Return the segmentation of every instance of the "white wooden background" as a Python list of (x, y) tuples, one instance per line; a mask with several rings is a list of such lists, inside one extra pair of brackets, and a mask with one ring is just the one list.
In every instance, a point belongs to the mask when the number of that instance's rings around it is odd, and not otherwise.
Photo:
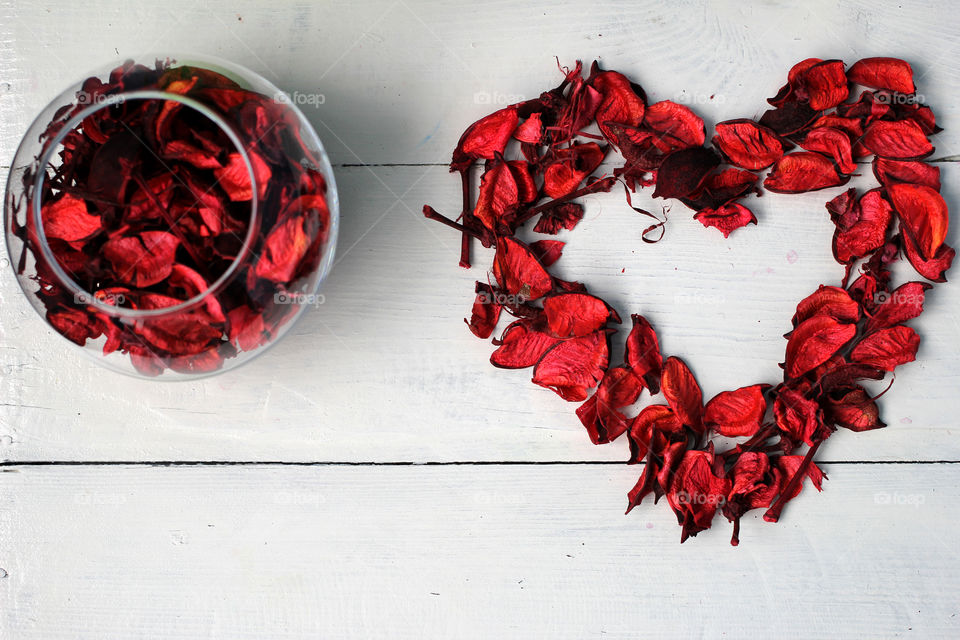
[[(957, 637), (960, 633), (960, 573), (956, 529), (960, 504), (959, 285), (937, 286), (917, 327), (923, 337), (918, 362), (905, 366), (881, 406), (889, 428), (868, 434), (837, 433), (820, 451), (830, 478), (822, 495), (806, 490), (777, 526), (745, 518), (740, 548), (730, 548), (726, 522), (680, 546), (678, 526), (664, 504), (621, 515), (639, 469), (625, 467), (626, 442), (594, 448), (567, 403), (529, 382), (529, 373), (494, 370), (487, 362), (491, 347), (471, 336), (461, 322), (486, 259), (470, 272), (457, 268), (458, 237), (419, 215), (423, 202), (455, 214), (460, 186), (443, 165), (463, 128), (501, 101), (533, 96), (557, 82), (556, 62), (597, 59), (641, 82), (652, 100), (686, 101), (709, 121), (758, 115), (793, 63), (806, 57), (901, 56), (913, 62), (920, 88), (946, 130), (935, 139), (937, 159), (960, 155), (959, 18), (951, 2), (629, 2), (597, 6), (591, 2), (270, 2), (2, 2), (0, 6), (0, 163), (4, 172), (32, 116), (81, 73), (122, 56), (191, 51), (217, 55), (251, 67), (288, 92), (323, 93), (324, 105), (304, 108), (331, 152), (342, 201), (340, 252), (320, 307), (265, 357), (232, 373), (196, 382), (167, 384), (129, 379), (101, 369), (70, 350), (34, 316), (3, 259), (0, 296), (0, 638), (602, 637)], [(821, 282), (834, 283), (842, 276), (828, 249), (831, 233), (822, 193), (751, 200), (761, 222), (724, 240), (676, 206), (664, 242), (649, 247), (638, 240), (643, 225), (618, 193), (595, 198), (558, 266), (564, 276), (581, 279), (626, 314), (642, 312), (657, 326), (664, 350), (690, 361), (708, 397), (721, 390), (777, 378), (792, 306)], [(959, 166), (944, 161), (944, 195), (955, 212), (960, 205)], [(959, 245), (956, 220), (948, 241)], [(635, 204), (657, 206), (645, 193)]]

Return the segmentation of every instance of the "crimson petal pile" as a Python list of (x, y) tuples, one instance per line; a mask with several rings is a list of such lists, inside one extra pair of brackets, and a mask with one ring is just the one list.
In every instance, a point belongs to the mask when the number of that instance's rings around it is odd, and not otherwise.
[[(799, 494), (806, 478), (819, 490), (825, 476), (813, 461), (820, 446), (838, 427), (860, 432), (883, 427), (876, 401), (860, 383), (879, 379), (915, 358), (920, 338), (906, 323), (920, 314), (931, 282), (942, 282), (956, 252), (945, 243), (949, 215), (940, 190), (939, 168), (923, 161), (934, 149), (928, 138), (939, 131), (932, 111), (918, 100), (909, 63), (893, 58), (867, 58), (847, 68), (841, 60), (810, 59), (797, 63), (761, 118), (719, 122), (708, 146), (703, 121), (686, 106), (667, 101), (649, 104), (642, 88), (617, 71), (603, 71), (595, 62), (585, 78), (579, 62), (558, 86), (535, 99), (504, 107), (467, 128), (454, 151), (450, 170), (462, 176), (463, 209), (456, 222), (425, 205), (423, 214), (462, 232), (460, 266), (469, 267), (471, 239), (495, 250), (492, 282), (478, 282), (468, 329), (484, 340), (494, 335), (503, 311), (514, 318), (493, 341), (492, 365), (503, 368), (533, 368), (532, 381), (581, 406), (575, 411), (595, 444), (608, 443), (625, 434), (630, 446), (630, 464), (645, 463), (641, 477), (629, 495), (628, 512), (651, 494), (655, 502), (665, 495), (682, 528), (681, 542), (710, 526), (718, 511), (733, 524), (732, 544), (739, 544), (739, 521), (749, 510), (762, 509), (765, 521), (777, 522), (785, 504)], [(725, 236), (757, 219), (742, 200), (762, 188), (781, 193), (799, 193), (842, 186), (868, 157), (879, 186), (863, 193), (850, 188), (825, 204), (835, 228), (832, 252), (846, 271), (837, 286), (822, 285), (797, 305), (787, 340), (782, 382), (753, 384), (705, 399), (690, 367), (676, 355), (664, 358), (654, 329), (643, 316), (634, 314), (622, 362), (612, 363), (609, 338), (622, 318), (583, 284), (556, 278), (548, 269), (560, 258), (564, 243), (546, 238), (526, 245), (515, 236), (524, 223), (536, 218), (533, 232), (550, 235), (575, 227), (584, 214), (579, 198), (624, 183), (628, 192), (653, 185), (654, 196), (680, 200), (704, 226), (717, 228)], [(923, 280), (892, 284), (890, 265), (904, 255)], [(609, 177), (593, 173), (614, 150), (622, 160)], [(470, 170), (483, 164), (478, 198), (471, 206)], [(665, 399), (627, 416), (644, 392)], [(736, 438), (736, 445), (718, 452), (715, 438)], [(638, 235), (649, 243), (648, 233), (666, 223), (659, 219)]]
[[(302, 137), (298, 114), (280, 99), (247, 89), (220, 73), (194, 66), (174, 66), (168, 59), (150, 67), (128, 62), (113, 70), (105, 81), (93, 76), (85, 81), (73, 104), (61, 107), (40, 137), (46, 150), (82, 110), (103, 104), (65, 134), (49, 167), (36, 164), (23, 173), (21, 194), (7, 197), (12, 212), (10, 233), (24, 244), (15, 266), (22, 282), (28, 277), (35, 282), (35, 295), (51, 326), (80, 346), (100, 339), (103, 353), (125, 352), (139, 374), (157, 375), (169, 369), (183, 373), (207, 373), (223, 368), (225, 360), (269, 343), (300, 308), (288, 300), (310, 289), (332, 234), (321, 158)], [(235, 141), (217, 123), (190, 104), (201, 104), (234, 131)], [(74, 292), (44, 255), (44, 241), (56, 264), (76, 286)], [(35, 200), (40, 201), (43, 238), (39, 234), (31, 209)], [(163, 92), (180, 100), (136, 97), (136, 91)], [(33, 187), (39, 173), (44, 175), (39, 193)], [(33, 256), (35, 273), (28, 271), (29, 256)], [(131, 316), (128, 312), (159, 312)], [(250, 215), (256, 201), (258, 216)]]

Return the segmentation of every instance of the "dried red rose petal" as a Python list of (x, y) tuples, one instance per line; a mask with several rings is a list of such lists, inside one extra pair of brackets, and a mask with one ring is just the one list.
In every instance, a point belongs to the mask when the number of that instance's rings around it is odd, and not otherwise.
[(895, 159), (916, 159), (924, 157), (933, 152), (934, 148), (919, 125), (911, 120), (889, 121), (877, 120), (868, 126), (862, 140), (863, 145), (878, 156)]
[(608, 321), (619, 322), (619, 319), (603, 300), (594, 296), (582, 293), (564, 293), (548, 297), (544, 302), (543, 308), (548, 328), (555, 337), (562, 338), (580, 337), (592, 333), (605, 326)]
[(102, 229), (100, 216), (89, 214), (85, 201), (65, 193), (60, 199), (44, 204), (41, 211), (44, 233), (48, 239), (60, 239), (73, 242), (85, 240)]
[(748, 119), (739, 119), (719, 123), (715, 125), (716, 134), (712, 141), (734, 165), (751, 170), (759, 170), (769, 167), (783, 155), (784, 147), (775, 132)]
[(627, 363), (633, 373), (643, 381), (652, 394), (659, 393), (661, 385), (660, 381), (663, 362), (656, 334), (649, 322), (642, 316), (634, 313), (631, 317), (633, 325), (626, 342), (625, 350)]
[(850, 80), (860, 85), (877, 89), (886, 89), (906, 94), (911, 94), (915, 92), (915, 86), (912, 77), (912, 69), (908, 63), (900, 59), (885, 57), (864, 58), (857, 62), (848, 70), (847, 75)]
[(873, 162), (873, 170), (877, 180), (886, 187), (893, 183), (901, 182), (925, 185), (937, 191), (940, 191), (940, 169), (927, 163), (916, 161), (900, 161), (877, 156)]
[(709, 401), (704, 408), (703, 421), (706, 427), (711, 428), (719, 434), (727, 437), (748, 436), (754, 435), (760, 427), (767, 406), (764, 394), (769, 385), (758, 384), (731, 391), (722, 392)]
[(914, 360), (919, 346), (920, 338), (912, 328), (901, 325), (879, 330), (866, 336), (855, 346), (850, 355), (851, 361), (873, 366), (888, 371), (893, 371), (897, 366)]
[(842, 220), (835, 220), (838, 227), (833, 240), (833, 252), (838, 262), (846, 264), (863, 257), (883, 246), (892, 218), (892, 209), (889, 202), (884, 198), (879, 190), (871, 190), (863, 195), (851, 208), (849, 217)]
[(551, 276), (542, 266), (528, 247), (522, 243), (511, 238), (500, 237), (497, 241), (497, 251), (495, 259), (498, 281), (506, 289), (509, 294), (521, 295), (527, 300), (534, 300), (540, 298), (551, 290), (553, 285)]
[(889, 185), (886, 190), (895, 211), (911, 236), (916, 242), (922, 256), (927, 259), (934, 257), (946, 238), (949, 221), (949, 213), (945, 202), (940, 194), (929, 186), (901, 183)]
[(757, 219), (749, 209), (739, 203), (731, 202), (714, 209), (704, 209), (697, 212), (693, 217), (706, 227), (714, 227), (721, 231), (726, 239), (733, 231), (749, 224), (757, 224)]
[(462, 136), (453, 154), (453, 159), (451, 165), (451, 171), (459, 171), (465, 169), (477, 158), (493, 159), (495, 154), (503, 152), (510, 137), (516, 128), (518, 121), (517, 106), (511, 105), (479, 120), (469, 127)]
[(689, 368), (680, 358), (671, 356), (664, 363), (661, 379), (661, 388), (668, 403), (683, 424), (697, 431), (702, 430), (702, 414), (703, 410), (701, 389)]
[(852, 174), (857, 170), (857, 165), (853, 160), (850, 136), (842, 130), (830, 127), (818, 127), (810, 130), (800, 144), (805, 150), (817, 152), (831, 156), (841, 173)]
[(844, 63), (839, 60), (829, 60), (814, 64), (802, 74), (802, 83), (811, 108), (817, 110), (825, 110), (836, 106), (845, 100), (849, 94), (848, 80), (844, 70)]
[(547, 351), (537, 364), (533, 376), (534, 383), (551, 389), (567, 401), (580, 402), (587, 398), (587, 390), (599, 382), (608, 363), (608, 352), (606, 334), (601, 330), (585, 336), (561, 341)]
[(764, 180), (764, 187), (771, 191), (782, 193), (797, 193), (822, 189), (845, 184), (849, 178), (839, 176), (832, 162), (824, 156), (814, 152), (795, 152), (784, 156), (777, 161)]
[(785, 371), (790, 377), (796, 378), (825, 362), (842, 346), (853, 338), (857, 328), (852, 324), (842, 323), (827, 315), (817, 315), (802, 321), (791, 334), (787, 345)]
[(730, 490), (731, 484), (728, 479), (715, 475), (713, 468), (714, 457), (712, 451), (687, 451), (675, 472), (670, 488), (666, 495), (682, 527), (681, 542), (710, 527), (714, 515)]
[(500, 368), (514, 369), (531, 367), (535, 365), (548, 350), (560, 341), (556, 338), (533, 328), (529, 321), (521, 319), (508, 326), (500, 340), (494, 342), (499, 346), (491, 356), (490, 360), (493, 365)]
[(107, 241), (102, 248), (103, 255), (111, 264), (119, 281), (138, 287), (148, 287), (161, 281), (169, 275), (173, 267), (174, 256), (179, 242), (177, 238), (171, 234), (163, 231), (145, 231), (135, 236), (116, 236)]

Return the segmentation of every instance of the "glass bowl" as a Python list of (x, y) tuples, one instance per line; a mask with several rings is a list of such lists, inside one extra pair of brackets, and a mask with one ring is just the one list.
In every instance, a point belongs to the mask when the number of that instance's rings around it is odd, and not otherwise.
[(216, 58), (192, 56), (152, 57), (140, 64), (129, 61), (94, 72), (56, 97), (33, 122), (15, 154), (6, 186), (4, 225), (10, 262), (27, 300), (56, 332), (104, 366), (133, 376), (190, 379), (231, 369), (253, 358), (281, 338), (307, 308), (324, 302), (318, 290), (333, 261), (340, 211), (332, 168), (316, 132), (286, 94), (252, 71)]

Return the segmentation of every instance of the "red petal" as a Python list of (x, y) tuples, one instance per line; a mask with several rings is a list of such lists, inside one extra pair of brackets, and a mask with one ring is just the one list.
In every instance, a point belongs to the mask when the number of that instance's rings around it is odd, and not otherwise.
[(145, 231), (135, 236), (119, 237), (110, 238), (102, 247), (103, 256), (111, 263), (119, 281), (139, 287), (147, 287), (163, 280), (171, 273), (176, 250), (179, 242), (174, 235), (161, 231)]
[(847, 291), (839, 287), (821, 285), (816, 292), (808, 296), (799, 303), (792, 321), (794, 328), (813, 316), (827, 316), (841, 322), (849, 322), (854, 323), (858, 321), (860, 316), (860, 305), (852, 299)]
[(669, 405), (683, 424), (697, 431), (702, 431), (702, 392), (692, 373), (682, 359), (670, 356), (664, 364), (661, 380), (663, 394)]
[(530, 244), (530, 248), (535, 256), (544, 267), (548, 267), (555, 263), (562, 255), (563, 248), (566, 242), (554, 240), (540, 240)]
[(892, 219), (892, 210), (890, 204), (881, 194), (879, 190), (871, 190), (863, 195), (852, 208), (850, 218), (845, 221), (845, 229), (838, 227), (833, 240), (833, 250), (838, 263), (847, 264), (865, 256), (882, 246), (886, 240), (886, 235)]
[(725, 501), (731, 487), (729, 479), (718, 477), (713, 473), (714, 459), (712, 452), (692, 450), (686, 452), (674, 475), (666, 495), (683, 528), (681, 542), (710, 527), (713, 518), (717, 510)]
[(910, 263), (921, 276), (935, 282), (944, 282), (946, 279), (944, 274), (950, 267), (955, 256), (956, 251), (944, 242), (932, 258), (926, 259), (922, 256), (916, 242), (909, 233), (903, 233), (902, 238), (904, 249)]
[(705, 140), (705, 133), (703, 120), (687, 107), (670, 101), (662, 101), (648, 106), (644, 119), (644, 125), (658, 134), (654, 139), (654, 143), (660, 151), (665, 153), (677, 149), (702, 146)]
[(653, 196), (667, 198), (681, 198), (689, 196), (699, 189), (709, 175), (720, 164), (720, 159), (712, 150), (701, 147), (676, 150), (665, 157), (657, 173), (656, 187)]
[(291, 216), (274, 227), (266, 237), (254, 270), (256, 277), (279, 283), (289, 283), (313, 241), (315, 234), (311, 232), (308, 216)]
[(704, 423), (706, 427), (712, 428), (719, 434), (727, 437), (752, 436), (760, 427), (767, 405), (763, 394), (770, 385), (758, 384), (731, 391), (722, 392), (709, 401), (704, 409)]
[(756, 224), (757, 220), (753, 213), (746, 207), (736, 202), (731, 202), (714, 209), (702, 209), (693, 216), (706, 227), (714, 227), (721, 231), (726, 239), (731, 232), (748, 224)]
[(816, 190), (841, 185), (847, 182), (848, 178), (839, 176), (832, 162), (824, 156), (814, 152), (796, 152), (782, 157), (770, 171), (764, 181), (764, 187), (771, 191), (782, 193), (796, 193)]
[(544, 355), (535, 368), (533, 378), (534, 383), (551, 389), (568, 401), (580, 402), (586, 399), (588, 388), (593, 387), (602, 377), (608, 362), (608, 351), (606, 334), (602, 330), (586, 336), (561, 341)]
[(477, 202), (473, 213), (489, 230), (495, 230), (502, 217), (516, 210), (519, 204), (519, 189), (513, 174), (507, 164), (503, 162), (496, 162), (485, 171), (482, 177)]
[(898, 365), (913, 361), (919, 345), (920, 339), (914, 330), (909, 327), (900, 325), (886, 329), (882, 329), (863, 338), (852, 351), (850, 357), (851, 361), (869, 365), (888, 371), (893, 371)]
[(632, 422), (628, 435), (631, 453), (629, 463), (636, 464), (643, 461), (646, 456), (651, 443), (656, 433), (683, 434), (683, 425), (671, 408), (665, 405), (650, 405), (643, 409)]
[(493, 159), (495, 154), (503, 152), (511, 135), (516, 128), (518, 121), (517, 107), (512, 105), (493, 113), (472, 124), (463, 134), (453, 154), (451, 166), (451, 171), (456, 171), (464, 169), (477, 159)]
[(509, 294), (522, 295), (526, 301), (538, 299), (550, 291), (553, 285), (551, 276), (538, 261), (528, 246), (510, 237), (499, 237), (497, 241), (497, 250), (495, 258), (497, 279)]
[[(219, 186), (226, 192), (231, 201), (246, 201), (251, 199), (253, 195), (251, 182), (246, 163), (239, 153), (231, 153), (228, 157), (228, 162), (223, 168), (214, 170), (214, 175), (218, 181)], [(264, 199), (272, 173), (269, 166), (259, 154), (248, 150), (247, 154), (252, 165), (257, 185), (258, 199)]]
[(544, 302), (544, 313), (550, 331), (558, 338), (580, 337), (592, 333), (605, 326), (611, 316), (611, 312), (604, 301), (594, 296), (581, 293), (565, 293), (548, 297)]
[(775, 132), (748, 119), (739, 119), (718, 123), (715, 127), (716, 134), (712, 141), (734, 165), (753, 170), (759, 170), (770, 166), (783, 155), (783, 145)]
[(831, 423), (858, 432), (880, 428), (887, 426), (879, 419), (879, 411), (876, 403), (862, 387), (858, 386), (844, 392), (838, 398), (831, 394), (825, 398), (825, 407), (826, 417)]
[(465, 320), (472, 333), (482, 339), (488, 338), (492, 333), (498, 323), (502, 308), (497, 299), (497, 293), (491, 285), (477, 281), (475, 290), (476, 294), (472, 308), (470, 321)]
[(619, 124), (630, 127), (639, 126), (644, 117), (646, 105), (642, 97), (636, 94), (630, 81), (620, 73), (613, 71), (606, 71), (598, 74), (592, 79), (592, 85), (603, 95), (602, 100), (595, 114), (595, 118), (604, 136), (614, 144), (618, 143), (616, 135), (609, 129), (608, 124)]
[(656, 334), (649, 322), (642, 315), (632, 314), (633, 326), (627, 338), (625, 347), (626, 361), (634, 374), (644, 381), (651, 394), (657, 394), (660, 389), (660, 380), (663, 362)]
[(582, 218), (584, 213), (582, 205), (570, 202), (566, 202), (550, 208), (542, 212), (538, 221), (533, 230), (538, 233), (548, 234), (552, 235), (557, 233), (562, 229), (572, 230)]
[(913, 183), (927, 186), (940, 192), (940, 169), (927, 163), (916, 161), (901, 161), (883, 158), (877, 155), (873, 162), (873, 171), (878, 181), (885, 186), (898, 182)]
[(567, 149), (562, 149), (557, 152), (557, 160), (548, 166), (544, 174), (544, 193), (551, 198), (560, 198), (576, 190), (584, 179), (601, 164), (605, 153), (595, 142), (583, 144), (577, 144)]
[(55, 202), (48, 202), (42, 205), (41, 212), (44, 233), (48, 239), (56, 238), (71, 242), (85, 240), (101, 229), (101, 220), (99, 216), (88, 213), (86, 202), (69, 194), (65, 194)]
[(540, 144), (543, 132), (543, 127), (540, 112), (535, 112), (516, 128), (513, 133), (513, 137), (522, 142), (533, 144)]
[(900, 159), (914, 159), (926, 156), (933, 152), (934, 148), (919, 125), (911, 120), (888, 121), (884, 120), (876, 120), (867, 127), (862, 142), (865, 147), (877, 155), (889, 158)]
[(852, 147), (849, 135), (842, 130), (830, 127), (819, 127), (811, 130), (800, 144), (806, 150), (819, 152), (832, 157), (834, 161), (838, 166), (841, 173), (852, 174), (857, 170), (857, 166), (852, 157)]
[(878, 89), (886, 89), (910, 95), (916, 91), (912, 76), (912, 70), (909, 64), (902, 59), (883, 57), (876, 57), (862, 59), (852, 65), (847, 74), (851, 81), (863, 86)]
[(518, 320), (507, 327), (501, 339), (493, 343), (499, 345), (490, 358), (491, 363), (496, 367), (501, 368), (514, 369), (530, 367), (536, 364), (544, 354), (548, 350), (560, 341), (556, 338), (532, 328), (527, 320)]
[(796, 378), (825, 362), (842, 346), (854, 337), (857, 328), (852, 324), (843, 324), (829, 316), (817, 315), (800, 323), (790, 336), (786, 350), (786, 372), (789, 377)]
[(810, 107), (815, 110), (825, 110), (836, 106), (845, 100), (849, 94), (849, 88), (843, 62), (839, 60), (829, 60), (815, 64), (804, 72), (801, 81), (808, 96)]
[(869, 332), (899, 324), (920, 315), (923, 310), (923, 304), (925, 297), (925, 292), (931, 288), (931, 284), (918, 282), (909, 282), (902, 285), (889, 294), (878, 294), (876, 298), (879, 303), (868, 323), (866, 329)]
[(820, 410), (819, 405), (797, 389), (785, 387), (778, 393), (774, 402), (774, 415), (778, 428), (795, 443), (804, 442), (812, 445), (812, 437), (821, 423)]
[(910, 235), (916, 242), (922, 256), (928, 260), (934, 257), (946, 238), (949, 221), (949, 213), (945, 201), (938, 192), (928, 186), (902, 183), (888, 185), (887, 191), (893, 206)]

